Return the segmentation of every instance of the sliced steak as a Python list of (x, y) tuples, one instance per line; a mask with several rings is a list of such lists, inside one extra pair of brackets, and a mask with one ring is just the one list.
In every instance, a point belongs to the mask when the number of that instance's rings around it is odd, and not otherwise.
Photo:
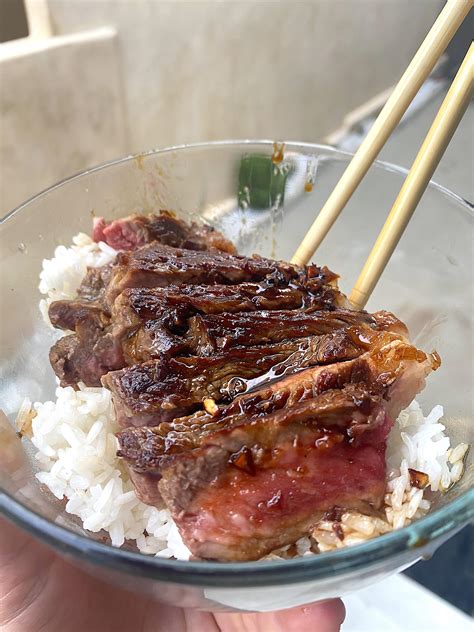
[(126, 289), (116, 300), (112, 311), (113, 335), (118, 336), (123, 340), (124, 354), (127, 364), (133, 364), (171, 353), (182, 353), (188, 349), (188, 341), (184, 336), (188, 328), (188, 319), (195, 314), (218, 314), (224, 312), (247, 312), (259, 310), (310, 308), (330, 310), (346, 304), (346, 298), (336, 288), (329, 285), (322, 285), (320, 279), (301, 279), (276, 286), (273, 278), (267, 278), (259, 283), (244, 283), (234, 286), (225, 285), (205, 286), (170, 286), (166, 288), (140, 288)]
[(256, 256), (238, 256), (232, 244), (211, 228), (185, 223), (165, 211), (157, 215), (135, 215), (107, 223), (100, 217), (94, 224), (94, 240), (105, 242), (118, 251), (114, 264), (88, 271), (74, 301), (55, 301), (48, 310), (54, 326), (74, 333), (59, 340), (50, 351), (50, 360), (63, 385), (81, 382), (93, 387), (102, 383), (112, 391), (120, 431), (118, 454), (127, 466), (138, 497), (147, 504), (169, 508), (184, 540), (194, 555), (206, 559), (253, 560), (310, 532), (324, 513), (337, 507), (375, 510), (381, 505), (386, 488), (385, 465), (386, 438), (395, 418), (423, 387), (426, 375), (439, 366), (439, 356), (424, 354), (409, 343), (406, 326), (389, 312), (369, 313), (352, 309), (337, 287), (337, 276), (326, 268), (301, 267)]
[(231, 403), (221, 406), (213, 416), (227, 417), (244, 414), (263, 415), (283, 407), (290, 407), (300, 401), (314, 397), (327, 390), (341, 388), (350, 383), (363, 383), (369, 385), (371, 389), (384, 389), (387, 412), (392, 419), (396, 418), (401, 410), (407, 406), (424, 387), (425, 377), (439, 366), (439, 358), (437, 354), (431, 355), (426, 354), (410, 344), (404, 337), (388, 332), (380, 332), (366, 328), (360, 331), (353, 327), (354, 337), (359, 339), (359, 343), (367, 349), (365, 353), (354, 360), (310, 368), (235, 398)]
[(366, 348), (351, 331), (339, 331), (334, 333), (288, 341), (252, 348), (237, 348), (209, 357), (184, 357), (156, 360), (133, 366), (105, 375), (101, 381), (112, 393), (118, 422), (123, 427), (131, 425), (152, 425), (187, 414), (199, 407), (207, 397), (219, 402), (232, 399), (237, 395), (266, 381), (287, 375), (308, 366), (337, 362), (352, 359), (364, 353)]
[(135, 491), (137, 498), (146, 504), (161, 508), (165, 507), (164, 501), (158, 488), (158, 483), (161, 477), (159, 476), (155, 476), (151, 473), (145, 476), (138, 472), (136, 472), (131, 468), (129, 468), (129, 472), (130, 478), (134, 486)]
[[(159, 477), (162, 469), (174, 461), (174, 455), (200, 447), (206, 443), (208, 437), (218, 432), (245, 425), (251, 420), (264, 418), (260, 415), (248, 415), (243, 414), (226, 417), (197, 416), (178, 419), (173, 422), (163, 422), (156, 426), (129, 427), (118, 433), (120, 448), (118, 454), (130, 463), (134, 472), (149, 473)], [(367, 421), (354, 413), (369, 410), (368, 405), (376, 395), (368, 391), (368, 386), (362, 383), (352, 384), (348, 383), (339, 390), (335, 389), (321, 392), (313, 398), (301, 400), (293, 405), (274, 409), (272, 413), (280, 412), (279, 420), (296, 415), (299, 421), (324, 420), (325, 428), (343, 428), (351, 438), (359, 437), (367, 428)]]
[(126, 312), (127, 318), (140, 321), (160, 319), (168, 314), (167, 324), (171, 329), (182, 328), (188, 318), (194, 314), (215, 314), (280, 309), (294, 309), (302, 307), (326, 307), (330, 310), (346, 304), (346, 299), (326, 278), (323, 270), (320, 278), (308, 278), (304, 276), (291, 280), (285, 278), (277, 279), (270, 276), (257, 283), (241, 283), (237, 285), (195, 285), (171, 286), (159, 288), (135, 288), (125, 289), (117, 299), (112, 310), (113, 317), (120, 318)]
[(109, 321), (101, 306), (96, 302), (75, 301), (67, 300), (61, 300), (51, 303), (48, 314), (52, 325), (59, 329), (74, 331), (79, 323), (87, 318), (93, 319), (100, 327), (102, 331), (109, 322)]
[[(315, 439), (320, 450), (330, 447), (334, 438), (339, 442), (341, 433), (345, 433), (350, 440), (359, 442), (362, 434), (383, 421), (384, 415), (373, 415), (374, 403), (380, 403), (380, 397), (369, 393), (365, 386), (349, 385), (340, 391), (328, 391), (313, 399), (301, 402), (292, 408), (285, 408), (264, 418), (260, 426), (260, 418), (244, 418), (234, 425), (227, 425), (220, 421), (210, 422), (198, 428), (194, 427), (181, 432), (172, 429), (173, 425), (164, 423), (152, 428), (130, 428), (118, 434), (120, 445), (119, 456), (124, 457), (130, 466), (130, 473), (140, 498), (143, 502), (159, 507), (163, 506), (158, 484), (163, 473), (169, 482), (171, 478), (168, 468), (180, 467), (181, 457), (189, 453), (199, 455), (203, 447), (221, 442), (223, 437), (227, 436), (227, 448), (237, 456), (232, 462), (242, 469), (252, 468), (263, 458), (262, 450), (241, 454), (242, 446), (235, 442), (252, 435), (252, 444), (261, 446), (261, 436), (265, 436), (267, 444), (271, 444), (276, 422), (282, 426), (297, 423), (307, 427), (318, 425), (324, 428), (324, 433), (319, 433)], [(183, 490), (175, 496), (177, 504), (183, 501)], [(185, 483), (184, 489), (189, 490), (195, 482)], [(213, 471), (213, 463), (208, 463), (207, 471)], [(228, 453), (223, 466), (227, 466), (230, 457)], [(203, 482), (201, 470), (196, 481)], [(180, 485), (176, 479), (170, 485)], [(169, 489), (168, 494), (174, 494), (176, 490)], [(273, 423), (267, 424), (268, 419), (273, 419)], [(301, 463), (298, 467), (302, 472)]]
[(109, 312), (102, 300), (111, 275), (112, 264), (96, 268), (88, 268), (85, 276), (78, 290), (77, 298), (73, 300), (59, 300), (51, 303), (48, 314), (52, 325), (59, 329), (74, 331), (77, 323), (87, 318), (98, 319), (103, 330), (109, 319)]
[[(160, 423), (154, 427), (129, 427), (118, 433), (121, 455), (130, 460), (134, 468), (143, 471), (152, 470), (155, 475), (159, 472), (163, 458), (171, 454), (200, 446), (204, 437), (220, 429), (233, 427), (251, 418), (262, 418), (266, 415), (286, 408), (290, 409), (301, 402), (316, 398), (326, 391), (341, 388), (353, 384), (367, 384), (371, 378), (371, 368), (365, 356), (355, 360), (307, 369), (264, 386), (254, 392), (239, 396), (229, 404), (219, 406), (210, 412), (201, 410), (191, 415)], [(147, 448), (143, 458), (148, 467), (143, 467), (138, 463), (139, 447), (145, 439)], [(131, 442), (135, 442), (135, 452), (130, 452)], [(151, 458), (157, 465), (150, 469)]]
[[(294, 281), (280, 280), (280, 285), (276, 285), (276, 279), (270, 276), (259, 283), (246, 283), (235, 286), (222, 285), (210, 286), (171, 286), (164, 288), (139, 288), (127, 289), (116, 299), (110, 315), (105, 311), (101, 300), (67, 300), (52, 302), (48, 316), (55, 327), (76, 331), (75, 355), (68, 353), (67, 364), (61, 362), (60, 353), (67, 348), (59, 344), (55, 350), (53, 368), (62, 366), (60, 378), (63, 385), (77, 383), (78, 379), (90, 386), (99, 386), (103, 371), (115, 369), (156, 358), (190, 351), (187, 340), (183, 335), (187, 329), (188, 318), (195, 313), (218, 313), (223, 311), (254, 310), (262, 308), (294, 307), (334, 309), (336, 305), (344, 304), (346, 299), (333, 285), (323, 283), (334, 283), (334, 276), (328, 269), (322, 269), (318, 275), (308, 279), (304, 274)], [(76, 326), (85, 319), (98, 325), (92, 336), (91, 327), (87, 328), (85, 337), (79, 334), (84, 330)], [(90, 355), (95, 355), (95, 372), (91, 372), (92, 362), (87, 363), (87, 375), (83, 375), (82, 360)], [(104, 358), (99, 357), (99, 353), (105, 354)]]
[[(301, 402), (292, 408), (280, 410), (260, 418), (249, 420), (235, 427), (225, 428), (206, 437), (201, 447), (174, 456), (162, 469), (158, 487), (177, 524), (183, 539), (194, 555), (201, 558), (231, 561), (257, 559), (281, 546), (293, 543), (308, 532), (323, 513), (337, 506), (347, 508), (380, 507), (385, 491), (385, 441), (391, 425), (380, 398), (364, 391), (356, 393), (343, 391), (334, 391), (335, 405), (328, 404), (331, 393), (324, 393), (324, 406), (319, 410), (318, 398)], [(353, 425), (358, 425), (363, 418), (364, 431), (355, 442), (347, 432)]]
[(94, 268), (89, 267), (85, 276), (78, 290), (77, 300), (86, 301), (94, 301), (103, 297), (105, 290), (109, 283), (114, 263), (103, 266)]
[[(393, 421), (423, 387), (426, 374), (440, 366), (437, 355), (426, 355), (395, 334), (367, 329), (357, 335), (370, 350), (355, 360), (307, 369), (243, 395), (209, 413), (203, 411), (151, 428), (128, 428), (119, 434), (120, 452), (143, 486), (149, 485), (155, 495), (158, 487), (172, 512), (186, 543), (196, 556), (226, 560), (254, 559), (279, 546), (293, 542), (309, 531), (322, 512), (337, 506), (360, 508), (365, 502), (377, 507), (385, 491), (385, 438)], [(286, 508), (282, 515), (272, 511), (267, 524), (266, 511), (281, 503)], [(259, 461), (262, 455), (274, 455), (276, 459)]]
[(364, 324), (376, 326), (377, 322), (375, 318), (366, 312), (346, 309), (336, 309), (332, 310), (308, 310), (279, 310), (232, 314), (232, 313), (201, 315), (193, 317), (189, 320), (189, 331), (187, 335), (190, 348), (199, 355), (211, 355), (216, 352), (229, 349), (238, 346), (251, 346), (312, 335), (320, 335), (359, 324)]
[[(156, 242), (164, 245), (192, 250), (217, 250), (232, 254), (236, 253), (235, 247), (219, 232), (208, 226), (199, 226), (194, 223), (188, 224), (176, 218), (169, 211), (161, 211), (159, 215), (134, 215), (107, 223), (103, 218), (94, 218), (93, 241), (103, 241), (117, 250), (134, 250), (151, 242)], [(108, 314), (108, 308), (101, 300), (110, 280), (113, 264), (96, 268), (89, 268), (78, 290), (77, 298), (73, 301), (58, 301), (53, 303), (50, 309), (50, 320), (56, 328), (74, 330), (74, 324), (86, 309), (103, 309)], [(72, 304), (66, 308), (67, 302)], [(73, 313), (79, 311), (78, 315)]]
[(273, 274), (276, 282), (298, 278), (302, 273), (302, 269), (285, 262), (276, 261), (256, 256), (247, 257), (216, 252), (202, 252), (169, 247), (155, 242), (135, 251), (119, 253), (106, 294), (107, 302), (110, 307), (118, 295), (127, 288), (140, 287), (163, 287), (174, 284), (236, 284), (248, 281), (259, 281)]
[(153, 214), (145, 215), (134, 214), (127, 217), (107, 222), (101, 217), (94, 219), (93, 232), (93, 240), (97, 242), (102, 241), (117, 250), (133, 250), (153, 241), (157, 241), (168, 246), (198, 250), (205, 250), (214, 249), (233, 254), (237, 253), (234, 245), (219, 232), (212, 227), (205, 225), (199, 225), (194, 222), (188, 224), (177, 218), (171, 213), (163, 210), (157, 215)]
[(82, 381), (86, 386), (100, 386), (100, 377), (109, 372), (123, 367), (125, 362), (119, 341), (107, 335), (101, 325), (102, 314), (99, 310), (97, 314), (90, 312), (82, 319), (75, 323), (76, 334), (72, 334), (59, 339), (51, 348), (49, 356), (51, 365), (60, 382), (61, 386), (75, 386)]

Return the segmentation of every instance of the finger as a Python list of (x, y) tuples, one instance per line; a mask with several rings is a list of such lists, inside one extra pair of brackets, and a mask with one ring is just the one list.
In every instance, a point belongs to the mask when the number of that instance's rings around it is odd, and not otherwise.
[(304, 630), (310, 632), (338, 632), (345, 618), (345, 608), (343, 602), (339, 599), (333, 599), (276, 613), (277, 622), (280, 627), (275, 629), (290, 632)]
[(0, 518), (0, 581), (3, 586), (10, 584), (15, 584), (18, 580), (27, 581), (29, 576), (32, 579), (31, 569), (39, 569), (44, 570), (49, 567), (54, 557), (54, 553), (48, 548), (35, 541), (29, 534), (14, 525), (4, 518)]
[(3, 518), (0, 518), (0, 627), (5, 626), (11, 621), (15, 620), (37, 597), (40, 592), (54, 558), (54, 554), (50, 550), (34, 541), (27, 533), (19, 529)]
[(3, 568), (3, 563), (8, 564), (11, 559), (20, 556), (31, 540), (31, 538), (28, 533), (20, 529), (4, 518), (0, 517), (0, 567)]
[(345, 618), (345, 607), (340, 599), (333, 599), (304, 606), (271, 613), (227, 614), (216, 614), (215, 618), (222, 632), (338, 632)]

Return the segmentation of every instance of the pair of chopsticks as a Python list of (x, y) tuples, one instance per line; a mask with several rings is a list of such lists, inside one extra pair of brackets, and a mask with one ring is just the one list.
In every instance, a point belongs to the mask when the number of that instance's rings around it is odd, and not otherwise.
[[(291, 262), (301, 265), (306, 265), (325, 237), (368, 170), (430, 72), (474, 4), (473, 0), (449, 0), (443, 9), (362, 143), (295, 253)], [(468, 105), (473, 86), (474, 70), (474, 45), (472, 43), (424, 141), (371, 252), (350, 295), (350, 301), (353, 306), (360, 309), (364, 307), (380, 277), (404, 231)]]

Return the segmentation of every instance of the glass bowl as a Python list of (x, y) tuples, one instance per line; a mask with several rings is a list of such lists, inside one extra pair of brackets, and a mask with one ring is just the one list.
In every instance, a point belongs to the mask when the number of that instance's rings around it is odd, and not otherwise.
[[(137, 210), (148, 212), (169, 208), (183, 218), (200, 217), (225, 232), (243, 252), (289, 259), (348, 163), (350, 155), (325, 146), (295, 143), (276, 146), (270, 141), (242, 141), (183, 146), (124, 158), (79, 174), (39, 194), (8, 215), (1, 225), (2, 379), (0, 389), (0, 404), (11, 422), (25, 396), (42, 402), (54, 395), (55, 380), (47, 358), (53, 335), (38, 315), (38, 276), (43, 258), (51, 256), (57, 244), (68, 244), (78, 231), (90, 232), (93, 214), (113, 219)], [(438, 500), (429, 515), (401, 529), (350, 548), (294, 560), (239, 563), (185, 562), (155, 558), (110, 546), (100, 534), (86, 533), (75, 518), (65, 513), (63, 504), (41, 490), (35, 478), (33, 451), (27, 441), (20, 442), (5, 417), (0, 424), (0, 509), (13, 521), (92, 573), (169, 603), (209, 610), (275, 610), (341, 595), (376, 581), (434, 553), (437, 547), (473, 518), (472, 455), (468, 456), (463, 480)], [(429, 351), (436, 348), (444, 361), (418, 399), (426, 412), (440, 402), (445, 408), (445, 421), (453, 443), (473, 440), (472, 291), (472, 205), (435, 183), (431, 183), (368, 305), (368, 310), (391, 309), (407, 323), (417, 344)], [(317, 263), (326, 264), (340, 274), (342, 290), (349, 292), (405, 177), (404, 169), (380, 162), (374, 164), (315, 257)]]

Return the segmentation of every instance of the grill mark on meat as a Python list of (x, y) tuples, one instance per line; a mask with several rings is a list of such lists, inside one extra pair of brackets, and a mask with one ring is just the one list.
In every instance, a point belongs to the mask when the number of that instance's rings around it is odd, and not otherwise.
[(171, 353), (182, 353), (188, 350), (188, 341), (183, 336), (188, 328), (188, 319), (195, 314), (218, 314), (224, 312), (251, 312), (263, 309), (296, 309), (302, 307), (307, 308), (332, 309), (345, 303), (345, 297), (336, 289), (311, 280), (292, 282), (288, 285), (276, 286), (270, 277), (259, 283), (245, 283), (234, 286), (188, 286), (147, 289), (143, 288), (126, 289), (115, 301), (112, 316), (114, 327), (114, 334), (123, 337), (124, 355), (128, 364), (133, 364)]
[(294, 338), (299, 338), (310, 335), (320, 335), (359, 324), (376, 325), (376, 320), (366, 312), (353, 310), (335, 309), (333, 311), (321, 310), (281, 310), (231, 314), (227, 313), (221, 314), (198, 315), (189, 319), (188, 339), (190, 348), (199, 355), (211, 355), (217, 351), (226, 350), (239, 345), (250, 346)]
[(232, 399), (240, 392), (256, 387), (260, 383), (283, 376), (312, 365), (330, 363), (352, 359), (365, 352), (365, 348), (356, 342), (355, 332), (339, 331), (335, 333), (305, 338), (252, 348), (238, 348), (209, 357), (186, 357), (156, 360), (105, 375), (101, 381), (112, 393), (118, 422), (121, 426), (142, 425), (144, 417), (150, 423), (159, 423), (191, 412), (201, 405), (204, 399), (211, 398), (218, 402)]
[(301, 269), (288, 263), (263, 258), (258, 256), (248, 257), (212, 252), (202, 252), (173, 248), (156, 243), (152, 243), (136, 251), (119, 253), (106, 294), (107, 302), (110, 307), (118, 295), (126, 288), (139, 287), (163, 287), (172, 284), (236, 284), (247, 281), (259, 281), (270, 275), (275, 275), (276, 280), (296, 279), (301, 273)]
[[(235, 415), (230, 417), (217, 419), (210, 418), (206, 423), (194, 424), (190, 418), (179, 420), (177, 424), (164, 422), (154, 427), (130, 427), (116, 434), (120, 444), (119, 455), (131, 463), (135, 471), (159, 474), (163, 466), (173, 462), (173, 456), (209, 443), (214, 444), (214, 437), (217, 432), (222, 438), (228, 433), (239, 436), (232, 431), (237, 427), (245, 431), (250, 427), (256, 434), (254, 438), (256, 443), (261, 444), (258, 434), (261, 420), (266, 423), (268, 416)], [(347, 384), (341, 389), (336, 389), (323, 392), (310, 399), (303, 399), (292, 406), (274, 410), (271, 414), (273, 422), (279, 427), (297, 422), (302, 424), (343, 431), (351, 442), (360, 438), (364, 432), (381, 422), (381, 418), (373, 415), (375, 405), (380, 407), (382, 400), (381, 394), (373, 393), (367, 385), (357, 384)], [(229, 450), (233, 453), (239, 450), (238, 446), (230, 443)]]
[[(166, 355), (189, 353), (187, 340), (183, 335), (186, 331), (189, 316), (198, 313), (218, 313), (224, 311), (270, 309), (279, 307), (296, 308), (301, 307), (334, 309), (336, 305), (344, 304), (346, 300), (334, 285), (337, 277), (326, 268), (317, 268), (313, 265), (310, 278), (307, 271), (299, 271), (294, 279), (277, 269), (258, 283), (247, 282), (236, 286), (223, 285), (209, 286), (172, 286), (164, 288), (128, 288), (115, 300), (111, 315), (103, 300), (103, 281), (111, 276), (111, 271), (101, 274), (96, 270), (89, 270), (85, 293), (90, 299), (95, 296), (95, 300), (55, 301), (50, 307), (49, 313), (52, 324), (59, 328), (76, 331), (74, 353), (70, 352), (72, 340), (68, 347), (59, 344), (50, 358), (54, 361), (53, 366), (63, 385), (75, 385), (81, 380), (88, 386), (99, 386), (101, 377), (105, 372)], [(86, 318), (90, 326), (96, 322), (96, 330), (92, 331), (89, 325), (86, 336), (81, 335), (82, 329), (76, 325)], [(82, 371), (81, 364), (84, 358), (103, 353), (104, 358), (97, 357), (87, 362), (86, 370)], [(61, 359), (61, 352), (69, 351), (67, 358)]]

